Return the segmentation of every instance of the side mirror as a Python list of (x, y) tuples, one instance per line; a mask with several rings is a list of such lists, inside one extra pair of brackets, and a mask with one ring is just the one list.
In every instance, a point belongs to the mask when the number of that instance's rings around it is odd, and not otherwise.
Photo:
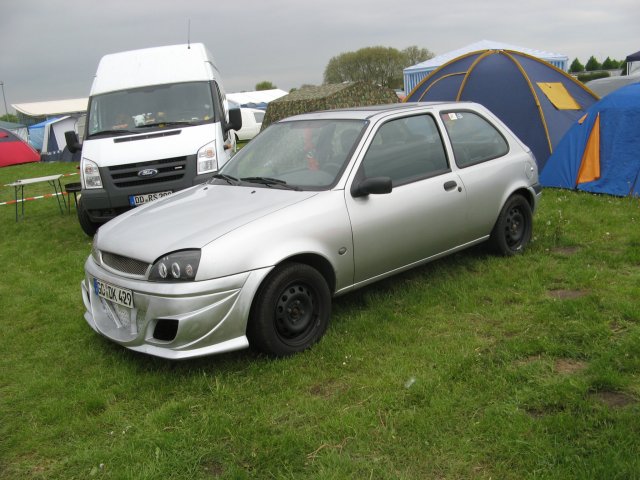
[(387, 194), (392, 192), (392, 180), (388, 177), (374, 177), (372, 178), (367, 178), (356, 184), (351, 192), (353, 197), (357, 197), (366, 196), (370, 194)]
[(75, 153), (81, 150), (83, 146), (79, 142), (78, 136), (77, 136), (76, 132), (72, 130), (73, 131), (68, 131), (64, 133), (67, 147), (71, 153)]
[(237, 131), (242, 128), (242, 119), (241, 112), (239, 108), (229, 109), (229, 122), (227, 125), (227, 130), (233, 129)]

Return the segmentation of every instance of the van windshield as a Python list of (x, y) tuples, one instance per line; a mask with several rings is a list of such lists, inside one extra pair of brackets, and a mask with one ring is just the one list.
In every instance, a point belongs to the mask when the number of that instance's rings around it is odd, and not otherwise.
[(214, 121), (216, 114), (214, 106), (211, 88), (209, 82), (188, 82), (183, 83), (151, 86), (106, 93), (94, 96), (90, 99), (89, 112), (87, 121), (88, 129), (88, 136), (103, 134), (103, 135), (128, 133), (155, 128), (162, 128), (168, 126), (198, 124)]

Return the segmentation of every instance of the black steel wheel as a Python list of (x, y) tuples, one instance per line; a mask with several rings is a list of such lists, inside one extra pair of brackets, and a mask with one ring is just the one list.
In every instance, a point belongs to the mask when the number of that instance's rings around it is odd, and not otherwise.
[(495, 250), (500, 254), (508, 256), (518, 254), (524, 251), (525, 248), (531, 239), (533, 226), (531, 206), (523, 196), (517, 194), (510, 197), (503, 207), (491, 234), (490, 241)]
[(276, 356), (285, 356), (305, 350), (320, 339), (328, 327), (331, 307), (331, 295), (324, 277), (316, 270), (308, 265), (295, 263), (286, 263), (278, 267), (265, 279), (254, 300), (247, 328), (247, 335), (251, 346), (259, 351)]
[(83, 204), (81, 196), (77, 199), (77, 215), (79, 223), (82, 229), (88, 236), (93, 237), (100, 225), (100, 224), (92, 221), (89, 216)]

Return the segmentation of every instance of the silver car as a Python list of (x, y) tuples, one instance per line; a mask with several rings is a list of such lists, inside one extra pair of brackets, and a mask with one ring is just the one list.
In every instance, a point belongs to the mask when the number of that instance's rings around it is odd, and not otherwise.
[(92, 252), (86, 262), (82, 291), (86, 321), (96, 332), (130, 349), (170, 359), (195, 357), (249, 347), (280, 357), (305, 350), (320, 339), (329, 325), (332, 298), (376, 281), (487, 240), (502, 255), (520, 254), (532, 237), (532, 219), (541, 191), (536, 163), (531, 151), (488, 110), (474, 103), (409, 103), (305, 114), (283, 120), (267, 128), (231, 159), (211, 181), (157, 200), (126, 213), (102, 226), (94, 238)]

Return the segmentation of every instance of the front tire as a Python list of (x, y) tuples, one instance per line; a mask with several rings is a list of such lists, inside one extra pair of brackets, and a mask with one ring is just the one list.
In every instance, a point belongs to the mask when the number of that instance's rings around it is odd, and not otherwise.
[(93, 237), (100, 225), (100, 224), (92, 221), (89, 216), (85, 208), (80, 195), (77, 201), (77, 214), (79, 223), (82, 229), (88, 236)]
[(331, 310), (331, 295), (326, 280), (318, 271), (308, 265), (296, 263), (286, 263), (275, 268), (267, 277), (259, 289), (253, 304), (247, 328), (247, 337), (252, 348), (272, 356), (287, 356), (308, 349), (322, 337), (328, 327)]
[(532, 237), (533, 219), (530, 203), (521, 195), (515, 194), (508, 199), (501, 211), (490, 237), (490, 243), (496, 252), (506, 256), (510, 256), (522, 253)]

